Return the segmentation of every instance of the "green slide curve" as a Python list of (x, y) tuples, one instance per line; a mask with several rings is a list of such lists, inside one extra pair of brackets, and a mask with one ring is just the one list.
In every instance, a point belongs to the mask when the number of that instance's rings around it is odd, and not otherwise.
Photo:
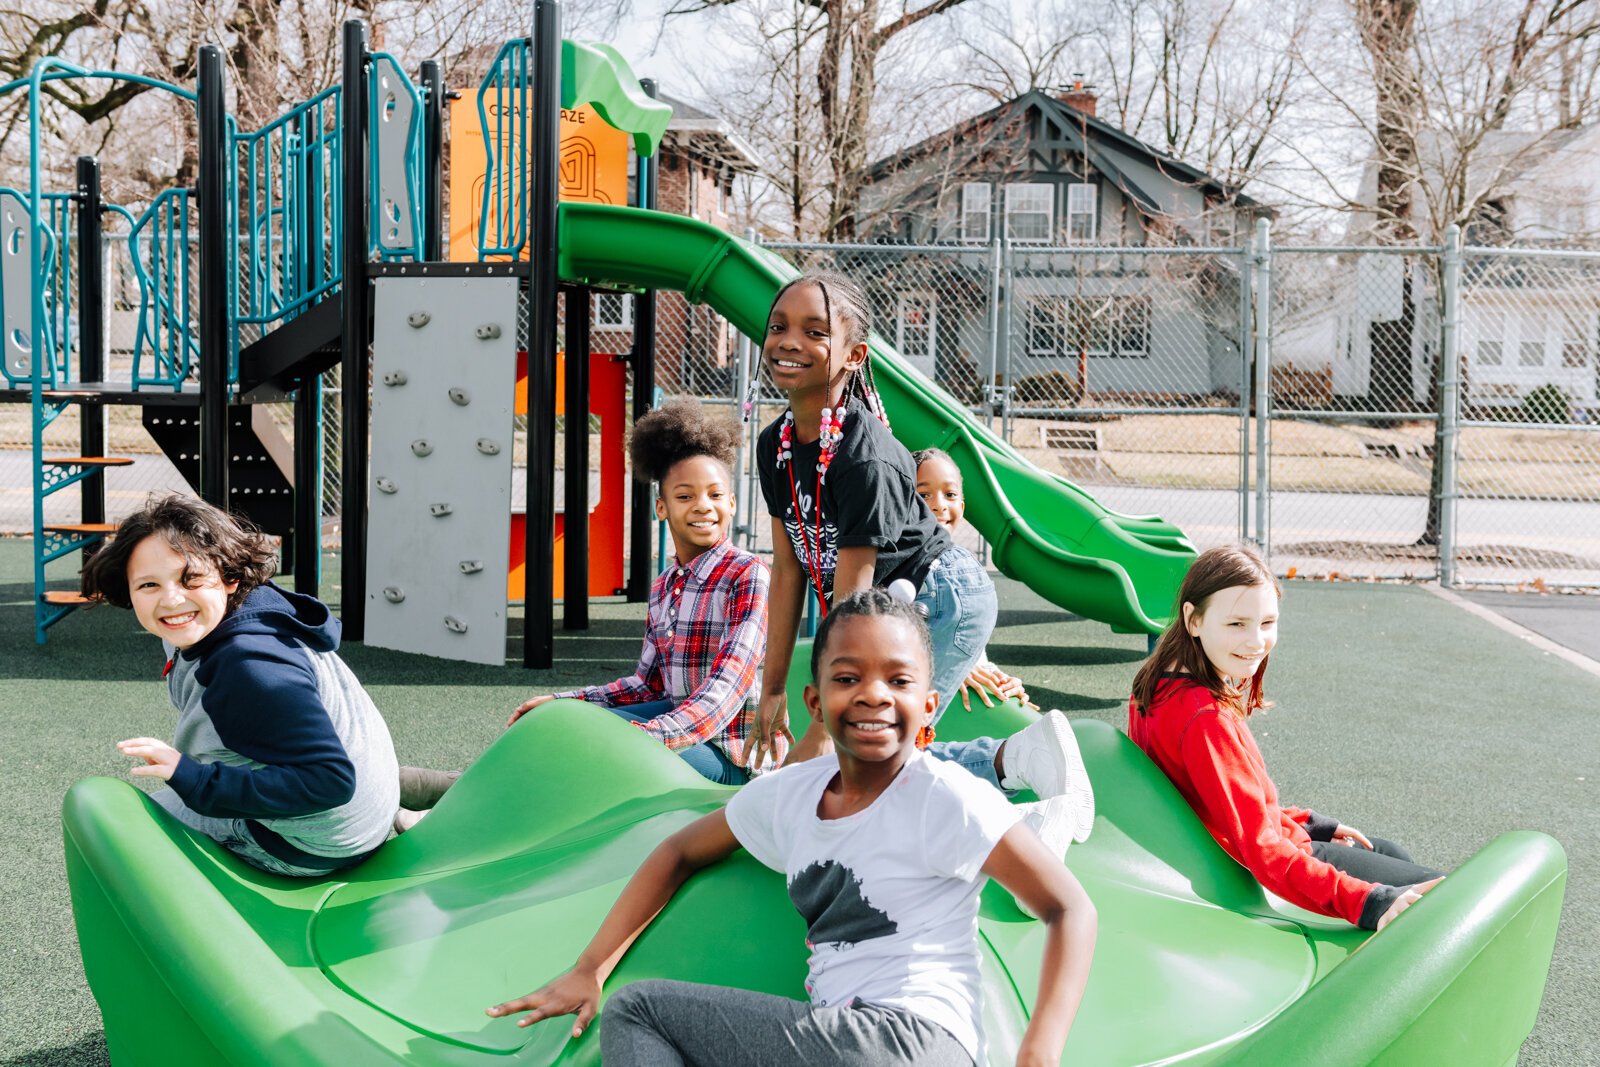
[[(871, 339), (876, 379), (897, 438), (909, 448), (939, 447), (949, 453), (963, 472), (968, 518), (989, 543), (996, 566), (1070, 612), (1106, 623), (1119, 632), (1158, 633), (1170, 617), (1177, 588), (1196, 551), (1179, 530), (1157, 518), (1116, 515), (1066, 479), (1038, 470), (939, 386), (910, 367), (876, 334)], [(762, 337), (766, 313), (777, 290), (797, 269), (771, 252), (738, 239), (706, 223), (657, 212), (575, 203), (561, 205), (559, 240), (562, 279), (597, 285), (682, 291), (690, 300), (709, 304), (749, 337)]]
[(590, 103), (608, 124), (633, 136), (638, 154), (648, 156), (653, 155), (672, 115), (671, 107), (654, 99), (643, 92), (627, 60), (611, 45), (595, 42), (578, 42), (564, 38), (561, 43), (561, 106), (568, 109)]
[[(598, 1023), (574, 1041), (566, 1018), (522, 1029), (481, 1009), (532, 989), (568, 967), (650, 848), (687, 821), (724, 803), (732, 790), (709, 784), (651, 738), (603, 710), (564, 699), (534, 709), (477, 760), (427, 819), (356, 868), (326, 879), (290, 880), (257, 872), (171, 819), (128, 782), (88, 778), (68, 791), (63, 808), (66, 865), (86, 978), (100, 1006), (112, 1063), (125, 1067), (189, 1064), (275, 1066), (408, 1064), (429, 1067), (599, 1063)], [(1099, 800), (1093, 835), (1066, 855), (1100, 915), (1094, 966), (1063, 1064), (1483, 1064), (1512, 1064), (1535, 1022), (1551, 958), (1567, 871), (1561, 846), (1541, 833), (1508, 833), (1494, 840), (1379, 936), (1275, 902), (1215, 844), (1176, 789), (1123, 734), (1098, 721), (1073, 724)], [(624, 958), (604, 992), (643, 978), (694, 980), (804, 998), (805, 932), (780, 876), (741, 853), (693, 878)], [(997, 884), (984, 889), (979, 919), (989, 1065), (1010, 1065), (1036, 995), (1044, 936)], [(940, 736), (1007, 735), (1030, 717), (1013, 705), (945, 717)]]

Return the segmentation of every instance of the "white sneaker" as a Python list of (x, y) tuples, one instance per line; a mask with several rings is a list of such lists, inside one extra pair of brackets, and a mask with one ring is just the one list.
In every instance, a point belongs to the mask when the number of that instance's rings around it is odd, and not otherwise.
[[(1074, 840), (1077, 830), (1078, 811), (1076, 798), (1069, 796), (1058, 796), (1018, 806), (1025, 813), (1022, 822), (1037, 834), (1051, 854), (1061, 860)], [(1013, 895), (1013, 901), (1024, 914), (1035, 919), (1039, 918), (1020, 898)]]
[(1013, 735), (1005, 742), (1004, 757), (1007, 773), (1001, 787), (1008, 790), (1031, 789), (1043, 802), (1059, 796), (1070, 798), (1074, 812), (1073, 840), (1082, 842), (1092, 830), (1095, 809), (1093, 791), (1071, 725), (1060, 711), (1052, 710), (1024, 729)]
[(1022, 821), (1036, 833), (1052, 855), (1061, 858), (1076, 838), (1078, 819), (1075, 797), (1058, 796), (1044, 800), (1017, 806), (1025, 813)]

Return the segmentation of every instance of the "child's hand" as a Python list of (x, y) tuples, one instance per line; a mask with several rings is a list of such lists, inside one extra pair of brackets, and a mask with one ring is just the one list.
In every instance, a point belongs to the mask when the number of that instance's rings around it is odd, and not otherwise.
[(506, 724), (508, 728), (529, 711), (556, 698), (553, 694), (536, 697), (524, 702), (514, 710)]
[(752, 735), (747, 742), (747, 768), (758, 768), (770, 756), (775, 761), (781, 754), (777, 739), (786, 738), (790, 747), (794, 747), (795, 739), (789, 727), (786, 693), (763, 695), (758, 706)]
[(1342, 824), (1333, 832), (1332, 841), (1342, 843), (1349, 846), (1359, 845), (1369, 850), (1374, 849), (1371, 842), (1360, 830)]
[(1397, 897), (1376, 923), (1379, 932), (1398, 915), (1420, 899), (1421, 895), (1438, 884), (1444, 879), (1442, 877), (1408, 887), (1401, 895)]
[(170, 780), (176, 769), (181, 758), (181, 753), (163, 742), (149, 737), (139, 737), (118, 742), (117, 747), (121, 754), (146, 761), (143, 766), (134, 766), (129, 773), (133, 776), (153, 776), (165, 781)]
[(502, 1017), (521, 1012), (529, 1013), (517, 1022), (518, 1027), (526, 1027), (542, 1020), (568, 1014), (577, 1015), (571, 1036), (579, 1038), (598, 1011), (601, 993), (601, 983), (595, 971), (575, 967), (529, 995), (485, 1009), (490, 1017)]
[(995, 668), (981, 666), (974, 669), (963, 683), (961, 693), (964, 710), (971, 712), (970, 694), (975, 691), (986, 706), (994, 706), (988, 695), (991, 691), (1002, 700), (1014, 697), (1025, 707), (1038, 712), (1038, 707), (1031, 702), (1021, 680)]

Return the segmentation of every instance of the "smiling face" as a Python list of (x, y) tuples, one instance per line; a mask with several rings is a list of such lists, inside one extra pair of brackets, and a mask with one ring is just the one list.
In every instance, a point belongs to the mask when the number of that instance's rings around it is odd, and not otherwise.
[(1210, 597), (1201, 614), (1189, 601), (1183, 604), (1184, 622), (1190, 635), (1198, 638), (1207, 659), (1219, 675), (1241, 683), (1255, 674), (1275, 645), (1278, 634), (1279, 601), (1272, 585), (1248, 585), (1223, 588)]
[(805, 687), (805, 702), (813, 718), (821, 722), (843, 761), (846, 757), (869, 763), (892, 762), (897, 769), (914, 752), (916, 735), (937, 709), (938, 695), (929, 689), (931, 672), (919, 635), (908, 621), (890, 616), (864, 615), (841, 619), (831, 631), (817, 671), (816, 684)]
[(662, 480), (656, 507), (657, 518), (667, 521), (679, 562), (686, 564), (727, 537), (731, 524), (735, 503), (729, 471), (721, 462), (710, 456), (700, 455), (687, 458), (673, 465)]
[(916, 492), (925, 501), (937, 522), (953, 531), (963, 518), (965, 502), (962, 492), (962, 479), (960, 471), (945, 456), (928, 456), (919, 464), (916, 474)]
[(858, 367), (868, 354), (865, 342), (850, 347), (840, 309), (834, 308), (830, 325), (829, 306), (819, 285), (801, 283), (786, 289), (774, 305), (770, 314), (763, 349), (763, 358), (775, 386), (786, 393), (829, 389), (844, 370)]
[(130, 553), (127, 569), (129, 593), (135, 615), (143, 628), (182, 649), (191, 647), (212, 632), (227, 614), (229, 597), (238, 587), (238, 582), (224, 583), (213, 566), (200, 571), (200, 562), (192, 564), (162, 537), (151, 534), (140, 541)]

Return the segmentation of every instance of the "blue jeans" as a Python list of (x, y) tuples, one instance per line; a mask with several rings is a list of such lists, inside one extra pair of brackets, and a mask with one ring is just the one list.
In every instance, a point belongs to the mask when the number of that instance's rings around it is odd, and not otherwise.
[[(981, 658), (996, 623), (998, 607), (996, 591), (985, 569), (967, 549), (952, 545), (935, 561), (914, 601), (930, 629), (934, 648), (933, 687), (939, 695), (939, 705), (933, 718), (936, 724), (959, 693), (961, 685)], [(993, 761), (1004, 740), (986, 737), (964, 742), (934, 742), (927, 750), (932, 757), (955, 763), (999, 787)]]
[(150, 799), (184, 825), (212, 839), (245, 863), (269, 873), (293, 877), (327, 877), (331, 872), (327, 870), (302, 867), (272, 855), (260, 846), (250, 834), (244, 819), (222, 818), (202, 815), (190, 809), (172, 788), (164, 787), (150, 794)]
[[(677, 754), (692, 768), (710, 781), (726, 785), (742, 785), (749, 781), (749, 775), (744, 769), (734, 764), (720, 748), (710, 743), (703, 743), (688, 748), (677, 750)], [(642, 704), (605, 708), (610, 712), (630, 722), (645, 723), (678, 707), (678, 701), (662, 700)]]

